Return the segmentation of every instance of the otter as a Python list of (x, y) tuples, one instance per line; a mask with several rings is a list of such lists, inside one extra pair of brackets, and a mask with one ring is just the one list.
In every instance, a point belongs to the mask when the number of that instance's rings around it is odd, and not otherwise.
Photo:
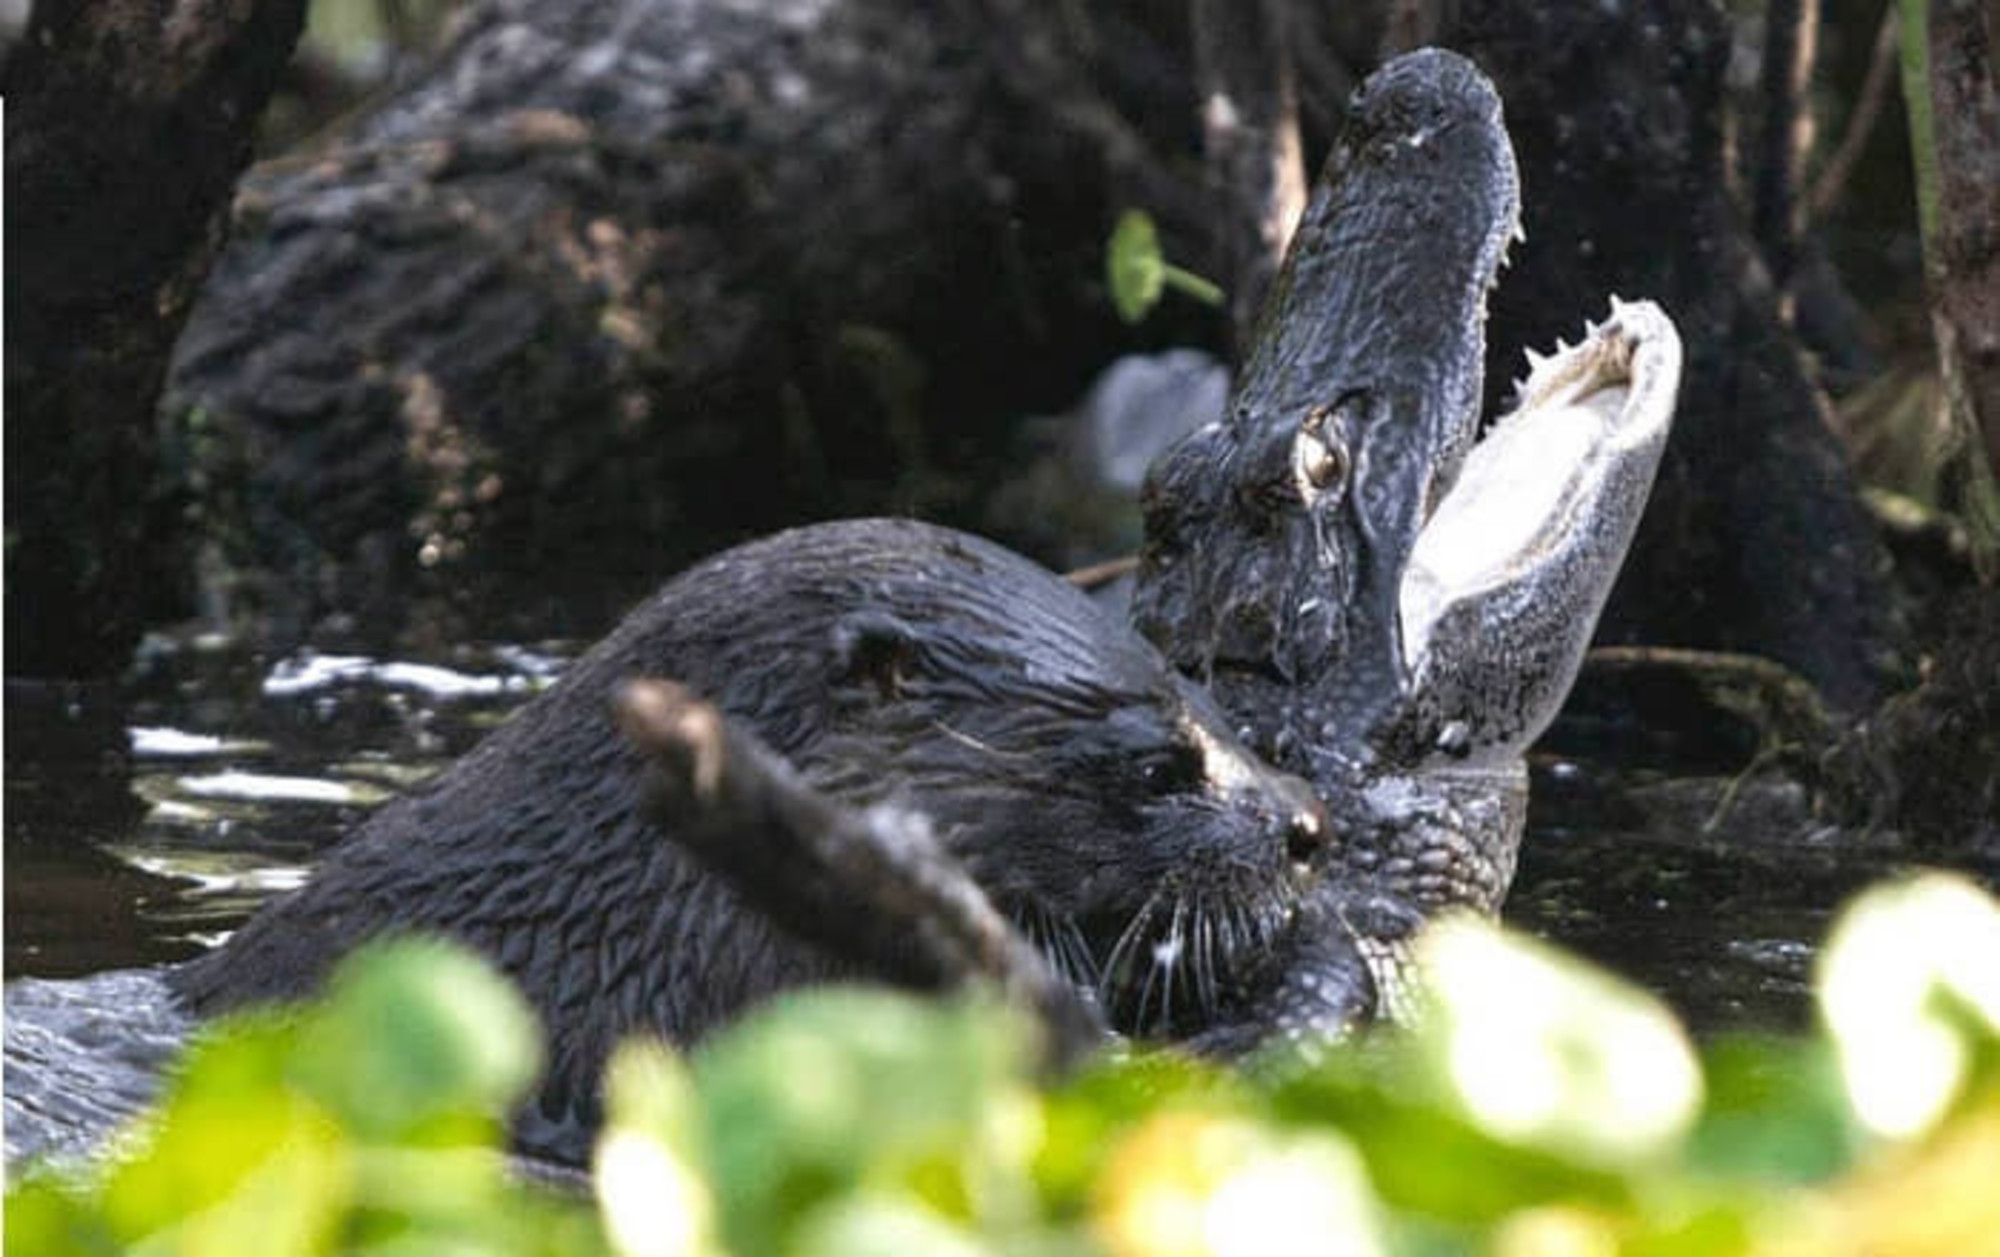
[(990, 542), (917, 521), (871, 520), (809, 526), (738, 547), (688, 570), (639, 607), (553, 686), (421, 791), (384, 806), (324, 858), (305, 887), (267, 906), (218, 950), (179, 969), (172, 984), (197, 1013), (308, 995), (340, 956), (372, 936), (421, 930), (455, 938), (485, 954), (522, 988), (550, 1037), (545, 1074), (515, 1133), (528, 1150), (578, 1160), (597, 1117), (597, 1073), (615, 1043), (641, 1031), (686, 1044), (775, 992), (798, 984), (864, 976), (799, 931), (747, 909), (734, 891), (665, 836), (646, 807), (646, 764), (610, 721), (610, 699), (624, 680), (643, 675), (674, 677), (759, 738), (826, 797), (856, 809), (893, 804), (925, 815), (944, 848), (1066, 977), (1098, 997), (1112, 1027), (1133, 1034), (1188, 1037), (1244, 1012), (1302, 893), (1305, 866), (1324, 838), (1324, 819), (1304, 783), (1263, 766), (1240, 748), (1211, 700), (1168, 667), (1157, 651), (1061, 578)]

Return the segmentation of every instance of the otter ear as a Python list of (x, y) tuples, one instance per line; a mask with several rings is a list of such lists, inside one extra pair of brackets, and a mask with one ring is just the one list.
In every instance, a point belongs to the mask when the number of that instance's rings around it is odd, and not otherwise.
[(921, 642), (918, 628), (899, 618), (877, 610), (846, 615), (834, 623), (831, 633), (836, 675), (842, 683), (871, 685), (885, 702), (900, 697), (905, 680), (920, 666)]

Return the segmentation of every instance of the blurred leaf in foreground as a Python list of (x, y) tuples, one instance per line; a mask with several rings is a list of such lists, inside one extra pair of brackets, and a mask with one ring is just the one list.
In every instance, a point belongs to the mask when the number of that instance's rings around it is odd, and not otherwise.
[(515, 989), (493, 969), (465, 951), (439, 943), (410, 940), (369, 949), (336, 969), (324, 1003), (309, 1014), (290, 1073), (304, 1090), (322, 1099), (351, 1129), (368, 1140), (419, 1136), (419, 1142), (492, 1142), (495, 1126), (533, 1080), (539, 1061), (539, 1033), (530, 1010)]
[(701, 1114), (692, 1084), (680, 1059), (663, 1045), (641, 1039), (624, 1045), (612, 1059), (606, 1074), (606, 1122), (593, 1156), (593, 1184), (612, 1247), (623, 1257), (681, 1257), (720, 1252), (714, 1237), (715, 1209), (699, 1147)]
[(1866, 891), (1839, 917), (1820, 961), (1818, 981), (1821, 1014), (1832, 1039), (1854, 1114), (1865, 1128), (1883, 1138), (1908, 1138), (1929, 1129), (1968, 1086), (2000, 1075), (2000, 904), (1961, 875), (1929, 873)]
[(1002, 1232), (1032, 1222), (1036, 1212), (1030, 1167), (1042, 1138), (1040, 1099), (1028, 1082), (1029, 1025), (1020, 1015), (983, 1000), (925, 1001), (874, 990), (827, 988), (788, 995), (716, 1037), (694, 1059), (695, 1078), (707, 1118), (707, 1136), (728, 1246), (738, 1253), (776, 1252), (786, 1247), (791, 1225), (809, 1220), (812, 1210), (863, 1186), (919, 1199), (946, 1218), (968, 1221)]
[(1656, 998), (1567, 953), (1480, 920), (1453, 916), (1427, 928), (1418, 947), (1430, 997), (1418, 1033), (1423, 1049), (1472, 1121), (1497, 1137), (1605, 1168), (1628, 1167), (1667, 1156), (1676, 1149), (1701, 1106), (1701, 1076), (1695, 1054), (1679, 1022)]
[(1377, 1210), (1361, 1159), (1344, 1139), (1330, 1131), (1284, 1132), (1270, 1126), (1208, 1113), (1163, 1111), (1126, 1137), (1109, 1159), (1098, 1188), (1097, 1231), (1116, 1257), (1223, 1257), (1294, 1254), (1348, 1254), (1359, 1257), (1385, 1252)]
[(1695, 1167), (1719, 1176), (1801, 1184), (1827, 1180), (1850, 1164), (1856, 1152), (1855, 1132), (1837, 1064), (1825, 1043), (1734, 1036), (1711, 1044), (1704, 1061), (1708, 1101), (1689, 1143), (1689, 1160)]

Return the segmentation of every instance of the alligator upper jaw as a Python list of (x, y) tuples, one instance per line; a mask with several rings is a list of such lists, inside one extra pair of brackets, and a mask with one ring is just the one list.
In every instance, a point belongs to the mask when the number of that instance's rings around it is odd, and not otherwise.
[(1477, 762), (1515, 758), (1548, 726), (1566, 696), (1643, 512), (1672, 421), (1683, 354), (1675, 327), (1658, 305), (1613, 299), (1606, 323), (1587, 326), (1583, 341), (1545, 358), (1533, 356), (1514, 411), (1499, 420), (1472, 450), (1455, 482), (1422, 526), (1401, 579), (1397, 605), (1406, 685), (1399, 735), (1408, 751)]
[(1478, 428), (1483, 377), (1485, 305), (1519, 221), (1518, 180), (1496, 93), (1471, 63), (1449, 52), (1426, 50), (1396, 59), (1367, 81), (1305, 212), (1224, 418), (1189, 437), (1155, 464), (1145, 490), (1148, 537), (1132, 612), (1138, 624), (1182, 670), (1207, 683), (1237, 716), (1264, 708), (1266, 692), (1296, 696), (1339, 667), (1351, 685), (1347, 710), (1371, 695), (1393, 695), (1401, 672), (1395, 613), (1399, 575), (1429, 506), (1442, 495)]

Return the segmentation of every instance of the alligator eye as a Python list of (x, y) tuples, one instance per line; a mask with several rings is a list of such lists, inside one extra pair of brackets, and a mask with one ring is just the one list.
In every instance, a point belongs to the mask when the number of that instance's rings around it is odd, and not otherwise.
[(1303, 496), (1309, 497), (1339, 484), (1346, 475), (1348, 462), (1345, 448), (1328, 429), (1333, 407), (1316, 407), (1306, 416), (1294, 445), (1294, 468)]

